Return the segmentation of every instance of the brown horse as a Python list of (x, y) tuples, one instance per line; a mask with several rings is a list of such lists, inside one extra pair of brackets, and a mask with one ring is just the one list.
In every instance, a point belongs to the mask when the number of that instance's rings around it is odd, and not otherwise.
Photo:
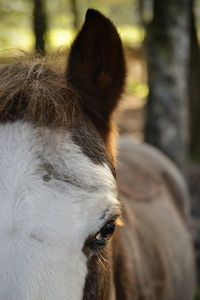
[[(178, 300), (192, 300), (195, 285), (193, 248), (191, 238), (184, 219), (189, 199), (186, 186), (180, 174), (168, 159), (156, 150), (146, 145), (139, 145), (127, 139), (120, 140), (119, 163), (117, 169), (117, 178), (120, 203), (118, 199), (115, 168), (115, 130), (112, 117), (124, 85), (125, 67), (122, 45), (114, 25), (97, 11), (88, 10), (84, 24), (72, 46), (65, 75), (56, 71), (52, 63), (33, 61), (16, 62), (0, 68), (0, 254), (0, 300), (93, 300), (97, 299)], [(119, 227), (121, 212), (124, 225)], [(116, 234), (112, 237), (116, 225)]]

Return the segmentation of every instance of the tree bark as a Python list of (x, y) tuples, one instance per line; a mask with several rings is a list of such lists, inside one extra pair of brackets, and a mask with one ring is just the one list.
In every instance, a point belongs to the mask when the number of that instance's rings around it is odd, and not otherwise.
[(144, 11), (144, 0), (138, 0), (138, 1), (139, 14), (141, 23), (145, 28), (145, 24)]
[(152, 22), (148, 25), (146, 41), (148, 78), (150, 92), (148, 98), (145, 131), (145, 137), (146, 141), (156, 146), (169, 156), (177, 165), (182, 170), (184, 170), (185, 162), (188, 155), (188, 145), (189, 141), (188, 136), (188, 79), (189, 66), (190, 44), (190, 0), (154, 0), (154, 13)]
[(35, 48), (36, 52), (40, 53), (41, 55), (45, 55), (45, 36), (47, 28), (46, 13), (45, 14), (44, 1), (46, 0), (33, 0), (34, 4), (33, 17), (33, 23), (35, 38)]
[(190, 116), (190, 150), (192, 158), (200, 160), (200, 131), (199, 133), (200, 127), (200, 50), (197, 35), (194, 12), (193, 11), (193, 5), (195, 1), (191, 0), (191, 41), (191, 48), (190, 65), (189, 88), (190, 102), (189, 100)]

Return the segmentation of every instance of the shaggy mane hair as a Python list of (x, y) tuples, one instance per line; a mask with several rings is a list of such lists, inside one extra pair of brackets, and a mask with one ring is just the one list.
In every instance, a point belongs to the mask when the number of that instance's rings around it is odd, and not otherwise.
[(76, 92), (73, 88), (67, 81), (63, 74), (58, 72), (49, 64), (47, 62), (34, 60), (36, 61), (21, 61), (6, 65), (0, 67), (0, 122), (19, 120), (17, 119), (27, 120), (42, 126), (65, 127), (73, 123), (75, 119), (74, 116), (79, 110), (78, 97)]

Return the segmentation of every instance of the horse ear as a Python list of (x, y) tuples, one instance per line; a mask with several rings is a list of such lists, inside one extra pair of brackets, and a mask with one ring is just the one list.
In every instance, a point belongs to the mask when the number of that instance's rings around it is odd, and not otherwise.
[(125, 66), (123, 50), (121, 41), (116, 29), (112, 22), (97, 11), (92, 9), (89, 9), (86, 14), (85, 21), (71, 48), (68, 63), (66, 75), (68, 80), (75, 88), (78, 92), (83, 110), (90, 118), (93, 122), (97, 129), (101, 131), (103, 127), (109, 127), (110, 118), (116, 106), (123, 88), (125, 77)]

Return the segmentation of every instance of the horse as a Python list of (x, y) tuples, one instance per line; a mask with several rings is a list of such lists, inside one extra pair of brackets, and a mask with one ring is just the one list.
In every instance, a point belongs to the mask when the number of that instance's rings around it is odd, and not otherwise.
[[(194, 256), (191, 236), (187, 227), (185, 215), (188, 211), (189, 196), (185, 182), (175, 166), (161, 153), (150, 146), (143, 144), (137, 144), (129, 138), (122, 138), (117, 147), (115, 143), (117, 133), (113, 117), (125, 84), (126, 67), (121, 39), (113, 23), (98, 11), (89, 8), (86, 14), (85, 21), (72, 45), (65, 71), (59, 70), (53, 61), (26, 58), (0, 67), (0, 300), (7, 300), (172, 300), (192, 300), (195, 286)], [(116, 157), (116, 148), (119, 148), (118, 163)]]

